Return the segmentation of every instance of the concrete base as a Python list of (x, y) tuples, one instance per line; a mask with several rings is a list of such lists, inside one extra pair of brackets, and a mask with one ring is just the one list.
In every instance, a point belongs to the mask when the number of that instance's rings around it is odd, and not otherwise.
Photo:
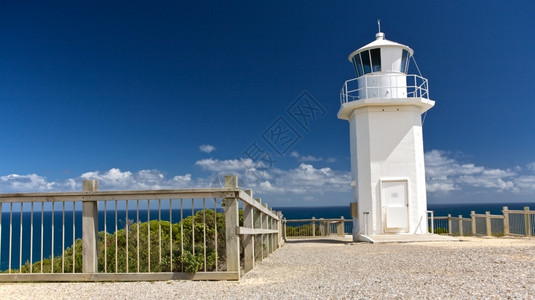
[(458, 239), (448, 236), (432, 234), (383, 234), (379, 235), (359, 235), (356, 240), (360, 242), (379, 243), (397, 243), (420, 242), (430, 242), (453, 241), (458, 241)]

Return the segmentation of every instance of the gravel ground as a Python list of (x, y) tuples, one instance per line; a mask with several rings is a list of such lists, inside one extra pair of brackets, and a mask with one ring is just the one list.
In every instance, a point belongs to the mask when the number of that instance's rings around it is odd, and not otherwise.
[(0, 299), (196, 299), (200, 298), (217, 299), (299, 299), (310, 298), (323, 299), (327, 298), (386, 299), (429, 298), (464, 299), (496, 298), (535, 299), (535, 238), (496, 238), (462, 238), (460, 242), (390, 243), (384, 244), (311, 242), (307, 241), (290, 242), (259, 264), (239, 282), (194, 282), (188, 281), (105, 283), (38, 283), (0, 284)]

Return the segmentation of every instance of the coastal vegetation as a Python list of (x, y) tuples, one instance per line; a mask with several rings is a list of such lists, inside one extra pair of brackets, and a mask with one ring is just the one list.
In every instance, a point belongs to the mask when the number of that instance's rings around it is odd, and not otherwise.
[(286, 236), (290, 237), (303, 236), (312, 236), (313, 234), (313, 226), (315, 226), (315, 231), (316, 235), (320, 235), (320, 229), (319, 225), (311, 223), (300, 226), (286, 226)]
[[(99, 232), (98, 249), (98, 272), (118, 273), (135, 272), (183, 272), (194, 273), (200, 270), (204, 271), (223, 270), (225, 266), (225, 219), (224, 214), (208, 209), (197, 211), (194, 216), (185, 217), (182, 221), (172, 224), (168, 221), (152, 220), (148, 222), (130, 224), (114, 233)], [(31, 268), (33, 273), (62, 273), (77, 272), (82, 272), (82, 239), (77, 239), (73, 246), (66, 248), (64, 254), (34, 262)], [(21, 273), (30, 273), (30, 263), (26, 262), (21, 269)], [(243, 224), (243, 212), (240, 210), (240, 224)], [(20, 271), (11, 269), (12, 274)]]

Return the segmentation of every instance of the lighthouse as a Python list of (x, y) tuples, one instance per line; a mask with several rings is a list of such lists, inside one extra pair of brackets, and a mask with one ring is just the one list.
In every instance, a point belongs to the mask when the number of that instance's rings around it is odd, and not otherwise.
[(344, 82), (340, 95), (341, 106), (337, 118), (349, 121), (352, 185), (352, 209), (354, 233), (354, 239), (365, 239), (369, 236), (387, 234), (424, 234), (428, 233), (426, 188), (422, 126), (422, 114), (434, 106), (434, 101), (429, 98), (429, 89), (427, 79), (418, 75), (408, 73), (409, 60), (414, 52), (410, 47), (386, 39), (380, 28), (375, 40), (351, 53), (348, 58), (352, 64), (357, 77)]

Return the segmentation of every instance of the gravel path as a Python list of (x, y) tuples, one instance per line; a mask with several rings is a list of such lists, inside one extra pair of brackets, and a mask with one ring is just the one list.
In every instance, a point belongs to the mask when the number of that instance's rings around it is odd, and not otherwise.
[(335, 298), (377, 299), (438, 298), (455, 299), (494, 298), (535, 299), (535, 238), (505, 238), (464, 238), (458, 242), (395, 243), (389, 244), (298, 242), (288, 243), (260, 264), (239, 282), (202, 282), (180, 281), (120, 283), (44, 283), (0, 284), (0, 299), (195, 299), (199, 298), (220, 299), (274, 299)]

